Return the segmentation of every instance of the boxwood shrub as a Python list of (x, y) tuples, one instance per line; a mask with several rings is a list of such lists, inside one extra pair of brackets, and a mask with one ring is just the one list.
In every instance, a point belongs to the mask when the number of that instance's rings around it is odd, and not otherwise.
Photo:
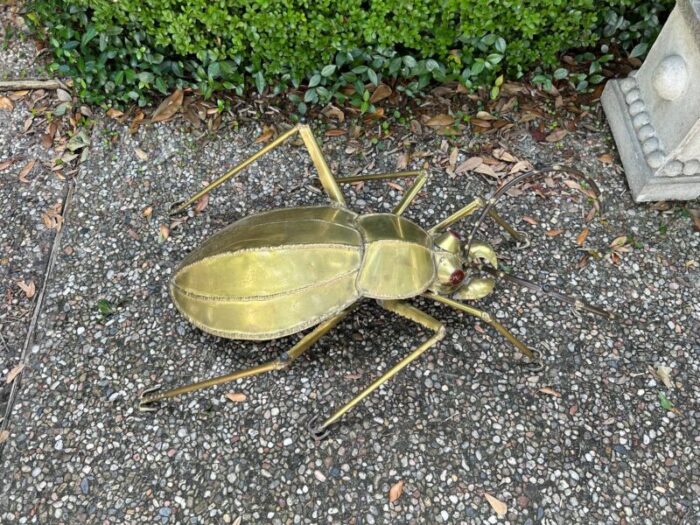
[(206, 97), (218, 90), (233, 90), (240, 94), (249, 88), (276, 93), (305, 87), (291, 96), (303, 112), (306, 104), (324, 103), (335, 97), (342, 102), (349, 96), (355, 105), (367, 105), (366, 85), (391, 82), (411, 97), (434, 81), (459, 80), (468, 87), (493, 86), (502, 73), (517, 77), (530, 70), (555, 71), (562, 51), (592, 46), (602, 39), (617, 39), (630, 50), (654, 38), (659, 24), (658, 17), (672, 7), (672, 0), (413, 0), (49, 0), (33, 0), (29, 17), (39, 31), (44, 31), (55, 58), (50, 67), (58, 75), (74, 77), (77, 92), (88, 103), (148, 103), (153, 93), (167, 93), (177, 86), (196, 86)]

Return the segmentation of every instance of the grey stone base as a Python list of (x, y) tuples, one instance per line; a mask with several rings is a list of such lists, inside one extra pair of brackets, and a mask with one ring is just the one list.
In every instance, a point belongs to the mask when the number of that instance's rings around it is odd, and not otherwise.
[(601, 102), (614, 137), (625, 171), (628, 183), (635, 201), (642, 202), (668, 200), (690, 200), (700, 197), (700, 176), (659, 177), (654, 175), (655, 171), (650, 168), (646, 161), (639, 141), (635, 132), (623, 93), (617, 80), (612, 80), (607, 83), (601, 98)]

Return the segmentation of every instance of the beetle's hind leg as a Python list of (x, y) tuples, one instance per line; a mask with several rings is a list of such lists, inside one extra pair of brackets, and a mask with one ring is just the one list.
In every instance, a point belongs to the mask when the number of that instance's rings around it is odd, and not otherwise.
[(326, 429), (378, 388), (415, 360), (444, 337), (445, 331), (443, 324), (426, 313), (402, 301), (384, 301), (379, 304), (388, 310), (417, 323), (434, 332), (434, 335), (429, 338), (418, 347), (382, 375), (341, 408), (337, 410), (319, 426), (312, 429), (313, 434), (321, 437)]
[(159, 401), (202, 389), (211, 387), (243, 378), (258, 375), (267, 372), (286, 369), (299, 357), (305, 352), (319, 339), (338, 324), (352, 309), (349, 308), (318, 325), (298, 342), (289, 350), (276, 359), (267, 362), (260, 365), (210, 379), (175, 388), (164, 392), (158, 392), (158, 387), (144, 390), (138, 406), (141, 411), (155, 411), (154, 405)]

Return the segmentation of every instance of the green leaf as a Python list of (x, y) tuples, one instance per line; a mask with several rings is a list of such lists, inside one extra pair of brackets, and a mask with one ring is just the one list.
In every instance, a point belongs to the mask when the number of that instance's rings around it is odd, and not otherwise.
[(440, 68), (439, 64), (436, 60), (432, 59), (428, 59), (427, 61), (426, 59), (425, 66), (427, 71), (432, 72), (439, 69)]
[(266, 82), (264, 77), (262, 71), (258, 71), (254, 76), (254, 80), (258, 93), (261, 94), (264, 92), (266, 86)]
[(661, 407), (665, 410), (669, 411), (673, 409), (674, 408), (673, 404), (669, 401), (664, 393), (665, 392), (659, 391), (658, 396), (660, 404)]
[(376, 86), (379, 84), (377, 73), (372, 69), (368, 69), (367, 72), (370, 82)]
[(320, 74), (316, 73), (316, 74), (312, 75), (309, 81), (308, 86), (310, 88), (312, 88), (320, 84), (322, 78)]
[(336, 69), (336, 65), (327, 65), (322, 69), (321, 74), (324, 77), (328, 77), (332, 76)]
[(555, 70), (553, 74), (554, 78), (558, 80), (562, 79), (567, 78), (567, 77), (569, 73), (567, 69), (563, 68), (558, 68), (560, 69)]
[(634, 58), (643, 56), (647, 51), (648, 47), (648, 43), (643, 42), (638, 44), (634, 47), (630, 53), (630, 57)]
[(104, 316), (108, 316), (114, 313), (115, 309), (111, 302), (105, 299), (102, 299), (97, 302), (97, 307), (100, 314)]
[(407, 67), (411, 69), (415, 68), (417, 65), (417, 61), (411, 56), (408, 55), (403, 57), (403, 61), (406, 66)]
[(98, 33), (96, 28), (94, 26), (90, 26), (87, 30), (83, 35), (81, 39), (81, 47), (84, 48), (92, 39), (96, 37)]
[(502, 37), (498, 37), (496, 40), (494, 47), (501, 54), (505, 52), (506, 48), (506, 41)]

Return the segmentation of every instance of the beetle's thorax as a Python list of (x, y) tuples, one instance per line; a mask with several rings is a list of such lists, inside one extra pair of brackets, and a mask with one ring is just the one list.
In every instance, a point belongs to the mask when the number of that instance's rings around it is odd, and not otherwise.
[(427, 290), (435, 278), (436, 270), (433, 254), (433, 240), (430, 234), (422, 228), (405, 217), (389, 213), (361, 215), (356, 220), (357, 227), (363, 238), (363, 258), (356, 283), (359, 293), (366, 297), (378, 299), (403, 299), (416, 296)]

